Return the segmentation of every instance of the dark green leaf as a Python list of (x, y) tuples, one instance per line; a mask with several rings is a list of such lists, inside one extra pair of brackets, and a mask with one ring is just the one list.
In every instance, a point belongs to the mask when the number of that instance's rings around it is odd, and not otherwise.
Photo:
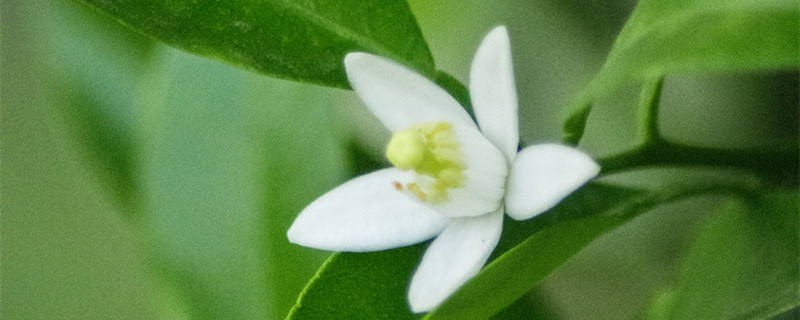
[(559, 312), (558, 308), (547, 302), (547, 293), (540, 290), (533, 290), (518, 299), (512, 304), (490, 318), (492, 320), (517, 320), (521, 319), (532, 320), (546, 320), (559, 319)]
[(793, 0), (761, 1), (692, 0), (644, 0), (639, 3), (617, 39), (603, 67), (573, 106), (570, 118), (564, 127), (566, 139), (571, 142), (577, 141), (582, 133), (584, 120), (592, 103), (609, 95), (626, 83), (673, 73), (751, 71), (780, 68), (797, 68), (800, 59), (800, 6)]
[(799, 243), (800, 199), (797, 193), (770, 194), (750, 202), (733, 201), (720, 208), (697, 238), (685, 259), (681, 274), (675, 288), (659, 297), (650, 312), (651, 319), (764, 319), (779, 315), (800, 305), (800, 268), (800, 247)]
[(311, 0), (299, 1), (277, 0), (194, 1), (188, 0), (153, 0), (137, 1), (81, 0), (113, 16), (131, 27), (166, 43), (186, 51), (222, 60), (244, 68), (271, 76), (338, 87), (348, 87), (342, 64), (343, 58), (347, 52), (364, 51), (390, 58), (413, 68), (426, 75), (432, 76), (434, 68), (432, 57), (406, 2), (398, 0), (369, 1), (349, 0)]

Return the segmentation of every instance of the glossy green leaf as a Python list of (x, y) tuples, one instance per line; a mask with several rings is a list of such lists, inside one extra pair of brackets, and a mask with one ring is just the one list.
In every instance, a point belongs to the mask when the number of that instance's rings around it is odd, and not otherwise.
[(750, 201), (732, 201), (718, 210), (698, 236), (685, 259), (676, 287), (659, 297), (650, 312), (651, 319), (764, 319), (774, 317), (800, 305), (800, 268), (800, 246), (799, 242), (800, 198), (796, 192), (769, 195)]
[(338, 253), (333, 255), (321, 268), (305, 289), (286, 320), (343, 319), (363, 320), (380, 319), (415, 319), (420, 318), (411, 313), (406, 300), (406, 292), (408, 281), (424, 250), (424, 244), (390, 250), (367, 253)]
[[(495, 260), (440, 307), (427, 315), (425, 319), (486, 319), (512, 303), (531, 289), (536, 283), (594, 239), (647, 209), (654, 202), (650, 195), (636, 190), (600, 185), (590, 185), (581, 189), (548, 213), (524, 222), (506, 221), (502, 238), (494, 252)], [(412, 272), (421, 257), (424, 246), (417, 245), (412, 247), (372, 253), (338, 254), (332, 257), (311, 281), (296, 305), (289, 319), (315, 319), (313, 315), (325, 315), (334, 318), (357, 318), (362, 319), (385, 318), (390, 319), (411, 317), (406, 300), (406, 288)]]
[(111, 15), (131, 27), (175, 47), (193, 53), (218, 59), (257, 72), (276, 77), (337, 87), (348, 87), (342, 62), (346, 53), (356, 51), (368, 52), (393, 59), (431, 76), (434, 68), (432, 57), (406, 1), (398, 0), (369, 1), (349, 0), (310, 0), (302, 1), (270, 0), (202, 1), (180, 0), (165, 1), (157, 0), (136, 1), (80, 0)]
[(344, 173), (343, 148), (339, 146), (329, 100), (323, 88), (270, 79), (171, 49), (165, 53), (163, 71), (148, 79), (141, 105), (140, 126), (143, 142), (142, 194), (144, 214), (138, 226), (159, 277), (160, 301), (165, 314), (202, 319), (271, 319), (285, 315), (307, 279), (324, 259), (326, 254), (301, 254), (286, 240), (285, 231), (300, 207), (337, 182)]
[(696, 0), (644, 0), (639, 3), (617, 39), (602, 69), (583, 92), (572, 107), (571, 114), (564, 127), (566, 141), (579, 142), (591, 104), (612, 94), (624, 84), (674, 73), (751, 71), (781, 68), (796, 68), (800, 62), (800, 6), (793, 0), (758, 1)]

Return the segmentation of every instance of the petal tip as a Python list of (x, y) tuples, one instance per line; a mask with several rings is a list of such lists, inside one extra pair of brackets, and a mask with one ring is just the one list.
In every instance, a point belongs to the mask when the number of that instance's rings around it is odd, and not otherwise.
[(499, 37), (508, 38), (508, 30), (506, 26), (504, 25), (499, 25), (494, 28), (487, 34), (486, 38), (492, 38)]
[(295, 220), (289, 228), (286, 233), (287, 238), (289, 242), (298, 245), (305, 247), (321, 249), (325, 250), (313, 236), (313, 235), (317, 233), (309, 229), (313, 229), (301, 213)]
[(300, 237), (301, 237), (298, 230), (297, 223), (293, 223), (287, 231), (286, 233), (287, 239), (288, 239), (290, 243), (296, 244), (300, 244)]
[(416, 313), (431, 311), (439, 306), (462, 286), (476, 275), (484, 265), (499, 241), (502, 230), (503, 218), (503, 209), (479, 217), (454, 219), (447, 227), (431, 244), (428, 248), (412, 278), (408, 293), (408, 300), (412, 310)]
[(426, 313), (431, 311), (435, 308), (437, 304), (434, 304), (427, 300), (418, 298), (417, 296), (412, 296), (410, 293), (408, 299), (410, 308), (413, 313)]
[(529, 219), (550, 209), (599, 174), (601, 167), (587, 154), (577, 149), (557, 144), (542, 144), (526, 148), (520, 152), (511, 169), (507, 186), (506, 206), (508, 215), (515, 220), (524, 220)]
[(478, 47), (471, 66), (469, 88), (476, 119), (482, 132), (491, 141), (503, 152), (509, 162), (514, 159), (519, 141), (518, 98), (516, 88), (509, 35), (505, 26), (498, 26), (491, 30), (484, 38)]
[(345, 69), (347, 70), (353, 68), (353, 67), (358, 65), (359, 63), (365, 59), (369, 58), (370, 54), (362, 52), (350, 52), (345, 55), (344, 60)]
[(510, 52), (510, 39), (507, 27), (502, 25), (496, 27), (489, 31), (483, 39), (479, 48), (482, 46), (492, 46), (497, 48), (501, 48)]

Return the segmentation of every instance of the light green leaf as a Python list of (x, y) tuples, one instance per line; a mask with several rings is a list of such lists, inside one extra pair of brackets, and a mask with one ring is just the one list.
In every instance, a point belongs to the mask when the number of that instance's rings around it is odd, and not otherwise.
[[(9, 0), (0, 2), (0, 52), (0, 110), (0, 160), (2, 188), (0, 198), (0, 225), (2, 265), (0, 279), (0, 319), (156, 319), (154, 304), (150, 299), (147, 278), (141, 267), (142, 258), (134, 254), (136, 247), (127, 227), (115, 213), (118, 208), (109, 201), (113, 198), (108, 185), (99, 179), (82, 147), (74, 138), (80, 138), (63, 117), (65, 110), (63, 76), (71, 75), (53, 67), (60, 61), (74, 64), (72, 48), (62, 48), (59, 40), (67, 41), (81, 38), (57, 39), (52, 38), (76, 31), (63, 25), (61, 17), (76, 17), (69, 1), (46, 1)], [(80, 40), (97, 45), (96, 37), (90, 35)], [(102, 70), (99, 75), (109, 75), (109, 70)], [(74, 77), (82, 83), (89, 79)], [(84, 51), (85, 56), (95, 56)]]
[[(137, 164), (134, 104), (138, 82), (148, 69), (148, 64), (155, 43), (76, 3), (67, 1), (54, 3), (43, 10), (44, 17), (40, 21), (44, 29), (39, 32), (49, 36), (40, 38), (44, 43), (43, 51), (53, 56), (42, 60), (50, 73), (47, 77), (57, 82), (60, 86), (55, 98), (62, 100), (60, 112), (75, 130), (77, 139), (87, 151), (88, 161), (95, 173), (100, 175), (108, 190), (116, 197), (115, 201), (122, 204), (120, 212), (127, 214), (133, 213), (137, 194), (135, 177)], [(95, 49), (87, 52), (87, 46)]]
[[(590, 185), (581, 189), (548, 213), (525, 222), (506, 221), (502, 238), (494, 252), (495, 260), (441, 306), (428, 315), (425, 319), (486, 319), (512, 303), (531, 289), (541, 279), (595, 238), (621, 224), (637, 214), (644, 212), (654, 201), (650, 195), (636, 190), (600, 185)], [(334, 255), (321, 269), (305, 290), (289, 319), (315, 319), (313, 315), (325, 315), (334, 318), (386, 318), (390, 319), (411, 317), (406, 300), (406, 288), (412, 272), (421, 257), (423, 246), (416, 246), (383, 252)]]
[(111, 15), (131, 27), (175, 47), (193, 53), (218, 59), (257, 72), (276, 77), (339, 87), (348, 87), (342, 64), (345, 53), (356, 51), (364, 51), (390, 58), (409, 66), (429, 76), (433, 75), (434, 65), (431, 54), (405, 1), (397, 0), (373, 1), (347, 0), (315, 0), (297, 1), (275, 0), (194, 1), (188, 0), (154, 0), (136, 1), (80, 0)]
[(257, 185), (252, 173), (258, 172), (249, 138), (250, 118), (242, 88), (245, 81), (236, 69), (167, 49), (163, 62), (163, 71), (152, 76), (144, 93), (149, 95), (143, 99), (140, 132), (143, 136), (143, 165), (142, 172), (143, 214), (138, 228), (147, 241), (155, 270), (160, 272), (162, 291), (172, 291), (174, 305), (162, 305), (163, 310), (173, 313), (184, 309), (190, 318), (204, 319), (241, 318), (266, 318), (268, 310), (264, 271), (265, 267), (260, 245), (264, 235), (258, 210)]
[(261, 78), (249, 83), (250, 98), (249, 105), (260, 122), (255, 124), (259, 145), (255, 149), (258, 156), (256, 160), (260, 165), (259, 193), (261, 197), (260, 209), (266, 221), (262, 226), (267, 231), (264, 247), (268, 261), (267, 284), (271, 301), (275, 305), (269, 319), (280, 319), (287, 314), (310, 277), (315, 273), (319, 265), (328, 257), (329, 253), (312, 251), (289, 242), (286, 233), (291, 224), (302, 209), (320, 195), (340, 184), (351, 169), (347, 160), (346, 145), (337, 127), (339, 109), (330, 107), (337, 97), (329, 90), (321, 87)]
[(344, 152), (334, 129), (336, 123), (326, 89), (262, 77), (171, 49), (165, 53), (163, 71), (150, 78), (141, 103), (140, 131), (143, 141), (142, 179), (143, 215), (137, 226), (160, 278), (159, 286), (169, 299), (162, 307), (169, 316), (177, 314), (196, 319), (271, 319), (285, 315), (297, 294), (326, 255), (302, 253), (285, 238), (286, 228), (303, 205), (339, 181), (345, 172)]
[(800, 7), (795, 0), (762, 1), (758, 0), (738, 1), (715, 0), (641, 0), (617, 39), (602, 69), (578, 98), (572, 107), (571, 114), (564, 127), (566, 141), (574, 143), (580, 140), (589, 110), (594, 102), (610, 95), (625, 84), (674, 73), (752, 71), (781, 68), (796, 68), (800, 62)]
[(658, 298), (650, 312), (651, 319), (762, 319), (774, 317), (800, 305), (800, 257), (799, 231), (800, 211), (800, 198), (796, 192), (769, 195), (748, 201), (732, 201), (718, 210), (698, 236), (684, 261), (681, 273), (675, 287)]

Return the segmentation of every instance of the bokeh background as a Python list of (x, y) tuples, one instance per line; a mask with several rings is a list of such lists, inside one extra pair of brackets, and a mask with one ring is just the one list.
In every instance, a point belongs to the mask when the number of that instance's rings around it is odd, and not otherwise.
[[(384, 164), (380, 150), (388, 137), (351, 92), (269, 78), (167, 47), (136, 33), (89, 8), (68, 0), (5, 0), (0, 3), (2, 105), (0, 255), (0, 317), (7, 319), (96, 319), (283, 318), (306, 283), (329, 253), (289, 245), (284, 233), (295, 216), (311, 200), (354, 175)], [(523, 144), (559, 140), (565, 106), (599, 69), (636, 1), (630, 0), (455, 1), (413, 0), (409, 2), (439, 67), (465, 83), (474, 50), (486, 31), (498, 24), (509, 26), (520, 100), (520, 116)], [(629, 319), (640, 315), (652, 298), (671, 283), (686, 247), (699, 226), (722, 199), (707, 196), (660, 207), (594, 242), (545, 281), (530, 296), (547, 303), (537, 306), (540, 316), (558, 319)], [(730, 148), (777, 147), (798, 142), (798, 78), (796, 70), (754, 74), (693, 74), (669, 76), (665, 82), (661, 126), (669, 138), (694, 144)], [(635, 144), (635, 110), (623, 111), (600, 104), (591, 116), (582, 148), (597, 157), (618, 152)], [(659, 183), (689, 179), (748, 179), (709, 170), (647, 170), (604, 178), (616, 183), (657, 188)], [(633, 88), (619, 92), (618, 101), (637, 98)]]

